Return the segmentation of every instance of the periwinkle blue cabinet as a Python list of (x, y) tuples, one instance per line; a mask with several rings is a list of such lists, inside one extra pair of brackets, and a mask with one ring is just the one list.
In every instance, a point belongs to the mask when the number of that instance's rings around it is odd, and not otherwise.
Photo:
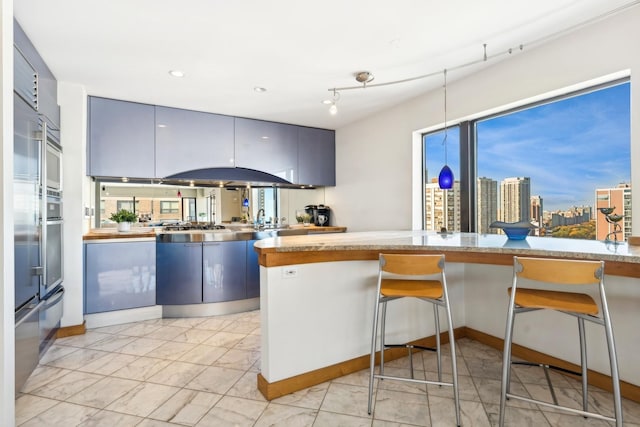
[(190, 171), (213, 168), (243, 168), (268, 173), (294, 184), (304, 185), (335, 186), (335, 132), (331, 130), (303, 127), (289, 124), (228, 116), (89, 96), (87, 175), (97, 177), (164, 178)]
[(235, 165), (239, 167), (263, 171), (294, 183), (298, 181), (298, 127), (294, 125), (243, 118), (235, 118), (235, 148), (236, 152)]
[(316, 128), (300, 127), (298, 139), (298, 165), (299, 175), (296, 183), (303, 185), (334, 186), (336, 182), (335, 175), (335, 131)]
[(145, 242), (120, 242), (84, 243), (85, 269), (84, 284), (85, 290), (85, 314), (150, 306), (156, 305), (156, 244), (154, 240)]
[(155, 107), (150, 105), (89, 96), (88, 107), (88, 130), (89, 134), (88, 149), (87, 174), (91, 176), (108, 177), (155, 178)]
[(247, 298), (254, 298), (260, 296), (260, 268), (258, 260), (258, 255), (255, 250), (254, 245), (257, 240), (249, 240), (247, 243), (247, 252), (246, 257), (247, 261), (246, 278)]
[(156, 303), (160, 305), (173, 305), (202, 303), (203, 299), (202, 284), (202, 243), (157, 243), (157, 250), (156, 265), (158, 274)]
[(203, 281), (202, 285), (203, 291), (203, 302), (208, 303), (238, 300), (246, 298), (246, 241), (230, 241), (228, 242), (207, 242), (203, 243)]
[(158, 273), (156, 302), (160, 305), (170, 305), (211, 303), (247, 299), (247, 241), (224, 241), (226, 242), (162, 243), (157, 243), (157, 269)]
[(155, 124), (156, 128), (155, 143), (155, 153), (156, 157), (155, 176), (159, 178), (167, 177), (178, 173), (192, 170), (208, 168), (234, 167), (234, 117), (166, 107), (155, 106)]
[(37, 107), (38, 113), (44, 115), (54, 127), (60, 127), (60, 109), (57, 103), (57, 82), (55, 77), (50, 70), (16, 20), (14, 18), (14, 44), (18, 51), (17, 56), (18, 61), (15, 62), (14, 67), (15, 73), (14, 78), (16, 87), (20, 87), (20, 72), (25, 69), (20, 67), (21, 61), (26, 61), (34, 70), (37, 74)]

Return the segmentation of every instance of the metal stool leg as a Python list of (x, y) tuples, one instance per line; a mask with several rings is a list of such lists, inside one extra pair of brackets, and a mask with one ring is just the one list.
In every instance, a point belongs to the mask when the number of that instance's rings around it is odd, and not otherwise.
[(509, 393), (510, 385), (511, 355), (511, 349), (513, 333), (514, 315), (515, 317), (514, 298), (515, 292), (513, 292), (508, 311), (503, 354), (503, 365), (500, 404), (499, 423), (499, 427), (503, 427), (505, 420), (505, 414), (507, 395)]
[(439, 320), (438, 309), (438, 304), (433, 304), (434, 316), (435, 331), (436, 345), (437, 367), (438, 371), (438, 381), (441, 382), (442, 380), (441, 353), (440, 326)]
[[(456, 353), (455, 341), (453, 324), (450, 306), (446, 290), (444, 296), (449, 333), (449, 337), (451, 353), (454, 398), (456, 413), (456, 425), (461, 427), (460, 404), (458, 382), (457, 360)], [(438, 335), (439, 337), (439, 330)]]
[(581, 366), (582, 386), (583, 408), (584, 412), (588, 410), (588, 367), (586, 347), (586, 341), (584, 323), (584, 319), (578, 316), (578, 324), (580, 344)]
[(615, 348), (615, 344), (609, 311), (607, 305), (606, 298), (602, 297), (603, 316), (605, 332), (609, 355), (611, 370), (612, 385), (614, 398), (614, 412), (616, 420), (616, 427), (623, 427), (623, 422), (622, 405), (620, 388), (616, 349)]
[(371, 344), (370, 365), (369, 385), (368, 406), (368, 414), (371, 415), (372, 411), (372, 406), (373, 390), (374, 380), (375, 358), (376, 345), (377, 331), (377, 327), (380, 307), (379, 306), (379, 298), (377, 298), (374, 311), (373, 322), (373, 327)]
[(385, 333), (386, 321), (387, 301), (383, 301), (382, 304), (381, 332), (380, 335), (381, 335), (380, 342), (381, 340), (380, 353), (380, 375), (384, 375), (384, 364), (385, 342)]

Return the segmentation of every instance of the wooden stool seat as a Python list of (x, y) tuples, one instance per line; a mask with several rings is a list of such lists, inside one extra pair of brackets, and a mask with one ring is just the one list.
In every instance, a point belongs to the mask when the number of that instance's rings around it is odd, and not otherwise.
[(443, 291), (441, 283), (435, 280), (415, 280), (393, 279), (383, 279), (382, 281), (380, 293), (384, 296), (389, 297), (411, 297), (437, 299), (442, 297)]
[[(518, 288), (515, 298), (515, 304), (521, 307), (553, 310), (580, 313), (594, 316), (598, 314), (599, 310), (597, 305), (593, 298), (587, 294), (523, 288)], [(508, 294), (511, 295), (512, 288), (508, 288)]]

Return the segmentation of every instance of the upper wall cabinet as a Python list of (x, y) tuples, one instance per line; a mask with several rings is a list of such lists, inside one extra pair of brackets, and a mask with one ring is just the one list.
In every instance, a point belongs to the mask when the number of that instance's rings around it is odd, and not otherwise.
[(336, 181), (335, 174), (335, 131), (323, 129), (300, 127), (299, 132), (298, 157), (299, 178), (297, 183), (302, 185), (335, 186)]
[(155, 124), (156, 128), (156, 177), (162, 178), (182, 172), (198, 169), (234, 166), (234, 117), (165, 107), (156, 106)]
[(235, 118), (235, 166), (262, 171), (282, 178), (292, 183), (297, 182), (298, 170), (298, 127), (293, 125), (257, 120), (241, 118)]
[(89, 126), (87, 174), (93, 176), (143, 178), (155, 178), (155, 107), (151, 105), (94, 97), (89, 97)]
[[(36, 106), (38, 113), (44, 115), (53, 126), (59, 128), (60, 124), (60, 111), (57, 101), (57, 83), (56, 79), (29, 39), (14, 18), (14, 44), (17, 51), (18, 60), (15, 65), (16, 69), (14, 78), (19, 80), (23, 71), (30, 67), (37, 73), (37, 79)], [(23, 62), (29, 65), (20, 67)]]

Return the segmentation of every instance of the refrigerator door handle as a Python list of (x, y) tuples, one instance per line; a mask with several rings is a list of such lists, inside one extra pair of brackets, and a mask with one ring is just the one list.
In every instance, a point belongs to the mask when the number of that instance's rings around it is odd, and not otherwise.
[(42, 276), (44, 275), (44, 267), (42, 266), (33, 266), (32, 269), (33, 275)]
[[(38, 311), (46, 302), (46, 300), (41, 300), (43, 301), (39, 301), (36, 305), (36, 302), (29, 304), (29, 306), (23, 308), (23, 310), (28, 310), (29, 312), (30, 313)], [(23, 315), (15, 324), (15, 328), (19, 327), (19, 326), (31, 316), (28, 315)]]

